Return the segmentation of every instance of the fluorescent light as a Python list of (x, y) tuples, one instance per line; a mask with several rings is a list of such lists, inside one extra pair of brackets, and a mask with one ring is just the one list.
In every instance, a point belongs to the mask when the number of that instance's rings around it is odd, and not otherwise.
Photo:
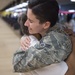
[(71, 0), (71, 2), (75, 2), (75, 0)]
[(68, 10), (68, 12), (75, 12), (75, 10)]
[(22, 8), (27, 6), (29, 4), (27, 3), (24, 3), (17, 5), (8, 9), (6, 9), (7, 13), (9, 11), (13, 11), (19, 8)]
[(15, 12), (25, 12), (26, 10), (26, 8), (21, 8), (23, 9), (17, 9), (13, 11)]

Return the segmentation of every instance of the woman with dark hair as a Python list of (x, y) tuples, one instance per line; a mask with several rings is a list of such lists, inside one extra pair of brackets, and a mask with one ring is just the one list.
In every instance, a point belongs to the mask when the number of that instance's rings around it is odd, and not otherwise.
[[(42, 69), (43, 70), (43, 72), (41, 72), (35, 69), (39, 69), (40, 70), (41, 68), (43, 68), (52, 64), (58, 63), (58, 64), (61, 63), (63, 61), (63, 63), (65, 63), (66, 65), (68, 65), (64, 62), (64, 60), (66, 60), (69, 55), (71, 53), (71, 50), (72, 50), (72, 44), (70, 39), (69, 36), (64, 32), (64, 30), (60, 28), (59, 24), (56, 23), (58, 19), (59, 7), (58, 4), (56, 0), (30, 0), (28, 1), (27, 19), (24, 25), (28, 27), (28, 31), (30, 35), (33, 35), (33, 34), (40, 34), (42, 36), (41, 39), (39, 40), (39, 43), (37, 43), (34, 46), (29, 47), (30, 45), (31, 40), (30, 37), (27, 36), (25, 39), (25, 41), (21, 43), (21, 46), (22, 48), (18, 49), (15, 53), (14, 55), (14, 58), (13, 58), (14, 70), (15, 70), (15, 72), (29, 72), (29, 71), (32, 71), (35, 70), (34, 72), (33, 75), (36, 75), (37, 73), (38, 75), (46, 75), (47, 74), (47, 75), (49, 75), (49, 74), (51, 75), (54, 75), (54, 74), (51, 74), (46, 72), (46, 68), (45, 68), (45, 72), (44, 72), (44, 69)], [(64, 75), (64, 73), (63, 74), (59, 73), (59, 75)], [(38, 72), (41, 74), (38, 74)], [(46, 72), (46, 74), (44, 74)], [(48, 69), (47, 69), (48, 70)], [(49, 71), (48, 71), (49, 72)], [(43, 72), (44, 72), (44, 73)], [(56, 74), (55, 74), (56, 75)]]
[(20, 32), (23, 36), (24, 34), (29, 35), (28, 28), (27, 26), (24, 26), (25, 21), (26, 23), (27, 18), (26, 13), (24, 13), (18, 17), (18, 22), (20, 26)]

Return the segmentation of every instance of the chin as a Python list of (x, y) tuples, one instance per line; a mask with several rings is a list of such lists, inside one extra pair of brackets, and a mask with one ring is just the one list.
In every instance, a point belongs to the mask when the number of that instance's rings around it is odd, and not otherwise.
[(29, 32), (29, 34), (34, 34), (31, 32)]
[(36, 34), (38, 33), (29, 32), (29, 34)]

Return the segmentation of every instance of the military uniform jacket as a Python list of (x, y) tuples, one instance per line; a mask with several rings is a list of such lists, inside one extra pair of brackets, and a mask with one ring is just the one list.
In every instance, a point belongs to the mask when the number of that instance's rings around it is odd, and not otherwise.
[(45, 35), (46, 36), (43, 36), (39, 43), (38, 43), (34, 46), (30, 47), (27, 51), (26, 49), (25, 51), (20, 48), (14, 53), (13, 58), (13, 67), (15, 72), (28, 72), (33, 70), (38, 69), (42, 67), (48, 66), (48, 65), (62, 61), (66, 59), (71, 52), (72, 48), (72, 44), (70, 39), (68, 35), (62, 30), (64, 29), (62, 29), (57, 25), (53, 26), (55, 27), (50, 28)]

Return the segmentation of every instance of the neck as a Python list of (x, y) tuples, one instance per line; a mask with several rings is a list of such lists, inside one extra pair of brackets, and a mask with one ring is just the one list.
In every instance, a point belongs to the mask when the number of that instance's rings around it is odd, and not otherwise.
[(32, 34), (39, 40), (43, 37), (41, 35), (37, 33), (38, 34)]
[(44, 29), (44, 31), (40, 33), (42, 37), (45, 36), (48, 30), (47, 28), (45, 31)]

